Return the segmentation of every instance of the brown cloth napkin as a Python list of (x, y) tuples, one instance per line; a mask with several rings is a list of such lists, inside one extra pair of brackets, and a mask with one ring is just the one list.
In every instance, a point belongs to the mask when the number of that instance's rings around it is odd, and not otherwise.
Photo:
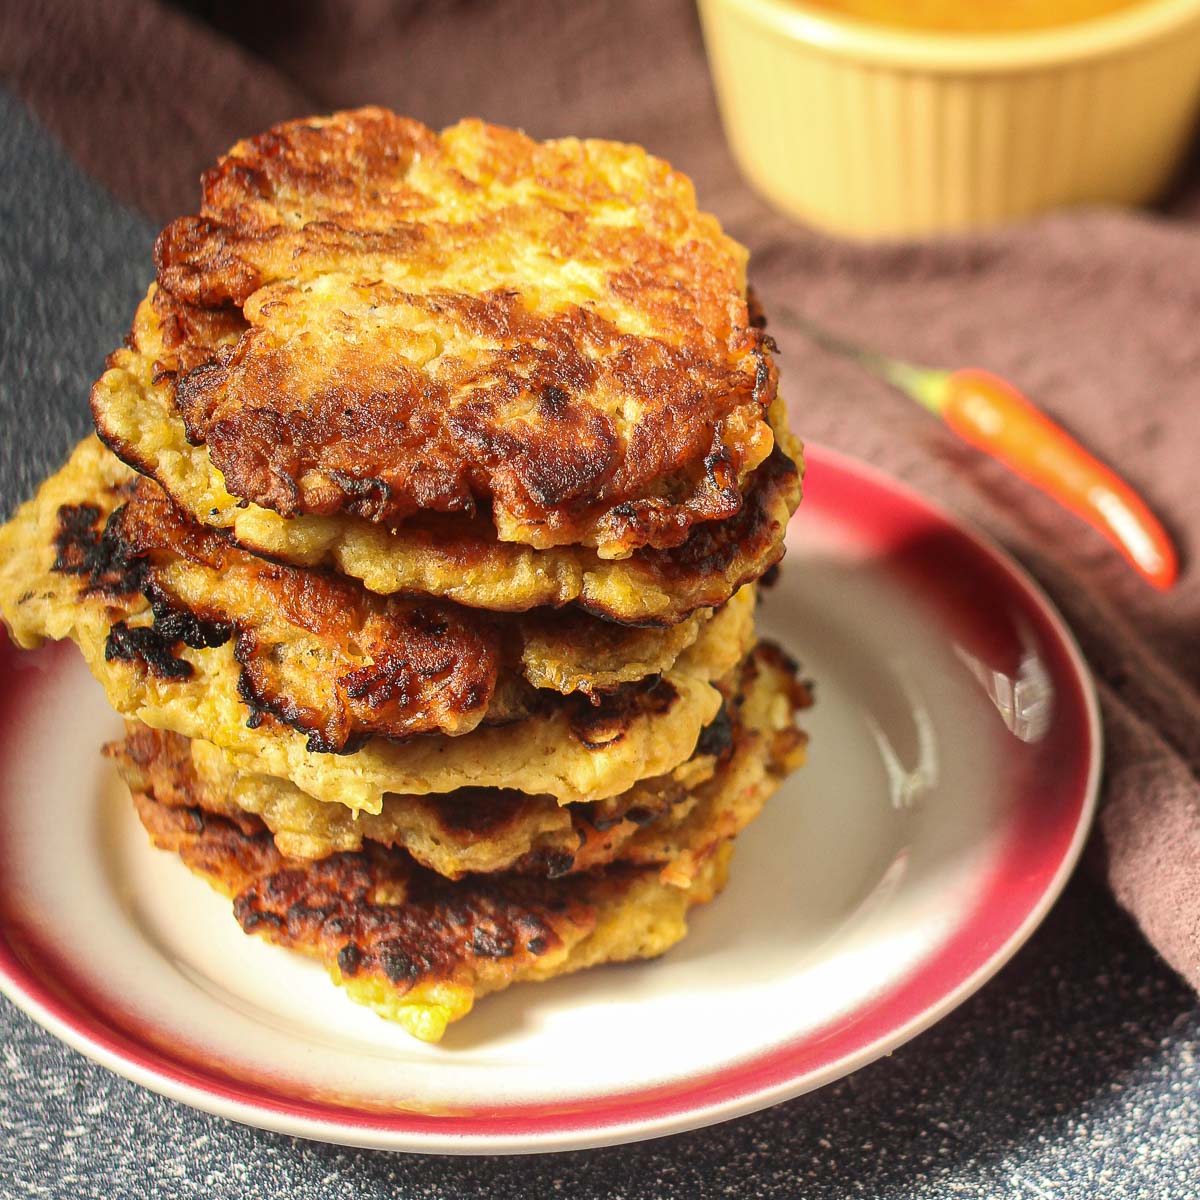
[(424, 4), (376, 0), (237, 3), (219, 0), (174, 6), (152, 0), (109, 0), (104, 5), (0, 0), (0, 78), (23, 98), (85, 168), (122, 200), (162, 220), (195, 207), (197, 173), (231, 142), (280, 118), (366, 103), (382, 103), (438, 126), (468, 114), (523, 127), (536, 137), (573, 133), (639, 141), (693, 176), (702, 199), (752, 251), (752, 277), (768, 313), (788, 307), (882, 350), (940, 366), (984, 365), (1016, 381), (1083, 441), (1139, 487), (1178, 539), (1185, 569), (1175, 592), (1163, 597), (1139, 582), (1099, 537), (976, 453), (899, 395), (814, 347), (777, 317), (784, 387), (800, 434), (867, 458), (947, 502), (989, 530), (1037, 575), (1072, 625), (1097, 677), (1108, 748), (1101, 827), (1110, 885), (1164, 957), (1197, 987), (1200, 981), (1200, 576), (1192, 562), (1200, 532), (1196, 461), (1200, 445), (1200, 231), (1186, 219), (1200, 210), (1200, 186), (1179, 185), (1169, 216), (1096, 210), (1063, 213), (980, 237), (867, 248), (832, 241), (774, 214), (739, 179), (717, 121), (695, 15), (689, 0), (647, 4), (598, 1)]

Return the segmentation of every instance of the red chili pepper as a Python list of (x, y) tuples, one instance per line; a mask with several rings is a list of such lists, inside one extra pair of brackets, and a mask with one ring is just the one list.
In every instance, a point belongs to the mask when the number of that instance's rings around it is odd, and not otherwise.
[(1178, 557), (1169, 535), (1138, 494), (1112, 470), (1105, 466), (1005, 380), (980, 368), (945, 371), (915, 366), (842, 341), (804, 319), (788, 314), (821, 345), (854, 359), (910, 396), (943, 420), (963, 440), (991, 456), (1071, 511), (1106, 537), (1146, 581), (1162, 591), (1171, 587), (1178, 574)]

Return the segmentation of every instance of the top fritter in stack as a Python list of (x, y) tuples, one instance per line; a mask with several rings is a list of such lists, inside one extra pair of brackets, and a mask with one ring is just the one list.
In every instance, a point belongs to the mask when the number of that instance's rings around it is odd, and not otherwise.
[(690, 181), (635, 146), (569, 140), (541, 142), (471, 120), (440, 133), (376, 108), (283, 125), (237, 146), (204, 178), (201, 214), (170, 223), (156, 243), (157, 278), (91, 398), (97, 431), (0, 534), (0, 607), (19, 644), (72, 636), (129, 726), (125, 742), (110, 747), (152, 838), (231, 895), (243, 928), (322, 959), (352, 996), (432, 1040), (483, 992), (601, 962), (657, 954), (685, 934), (685, 911), (722, 887), (731, 843), (804, 749), (793, 715), (808, 699), (786, 657), (754, 639), (755, 581), (777, 562), (801, 485), (766, 336), (747, 312), (744, 251), (697, 209)]

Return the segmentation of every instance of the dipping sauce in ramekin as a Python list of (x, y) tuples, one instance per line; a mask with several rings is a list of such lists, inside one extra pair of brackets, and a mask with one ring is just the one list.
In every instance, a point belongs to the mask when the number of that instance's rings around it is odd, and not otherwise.
[(909, 29), (938, 33), (1010, 33), (1049, 28), (1094, 19), (1145, 2), (1141, 0), (806, 0), (810, 6), (846, 17)]
[[(994, 0), (699, 0), (706, 43), (724, 123), (734, 153), (749, 180), (782, 210), (828, 231), (861, 238), (900, 237), (983, 227), (1056, 207), (1087, 203), (1139, 204), (1162, 192), (1186, 147), (1200, 100), (1200, 0)], [(952, 21), (1037, 20), (1037, 29), (930, 31), (927, 20)]]

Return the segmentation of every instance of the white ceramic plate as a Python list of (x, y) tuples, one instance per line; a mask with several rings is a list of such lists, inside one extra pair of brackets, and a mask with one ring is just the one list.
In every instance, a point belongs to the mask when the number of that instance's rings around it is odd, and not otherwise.
[(1072, 868), (1090, 821), (1099, 769), (1099, 728), (1087, 673), (1062, 622), (1019, 568), (941, 511), (861, 464), (813, 447), (802, 514), (795, 518), (785, 570), (766, 602), (762, 621), (816, 680), (809, 761), (739, 841), (726, 894), (693, 916), (691, 937), (659, 961), (596, 970), (488, 998), (438, 1046), (422, 1045), (342, 996), (317, 966), (242, 934), (225, 902), (170, 855), (151, 849), (124, 793), (97, 748), (121, 729), (72, 647), (50, 647), (31, 655), (0, 649), (8, 681), (0, 722), (0, 986), (18, 1005), (66, 1042), (131, 1079), (197, 1107), (266, 1128), (327, 1140), (407, 1151), (496, 1153), (578, 1148), (670, 1133), (744, 1113), (824, 1084), (887, 1052), (949, 1011), (999, 968), (1042, 918)]

